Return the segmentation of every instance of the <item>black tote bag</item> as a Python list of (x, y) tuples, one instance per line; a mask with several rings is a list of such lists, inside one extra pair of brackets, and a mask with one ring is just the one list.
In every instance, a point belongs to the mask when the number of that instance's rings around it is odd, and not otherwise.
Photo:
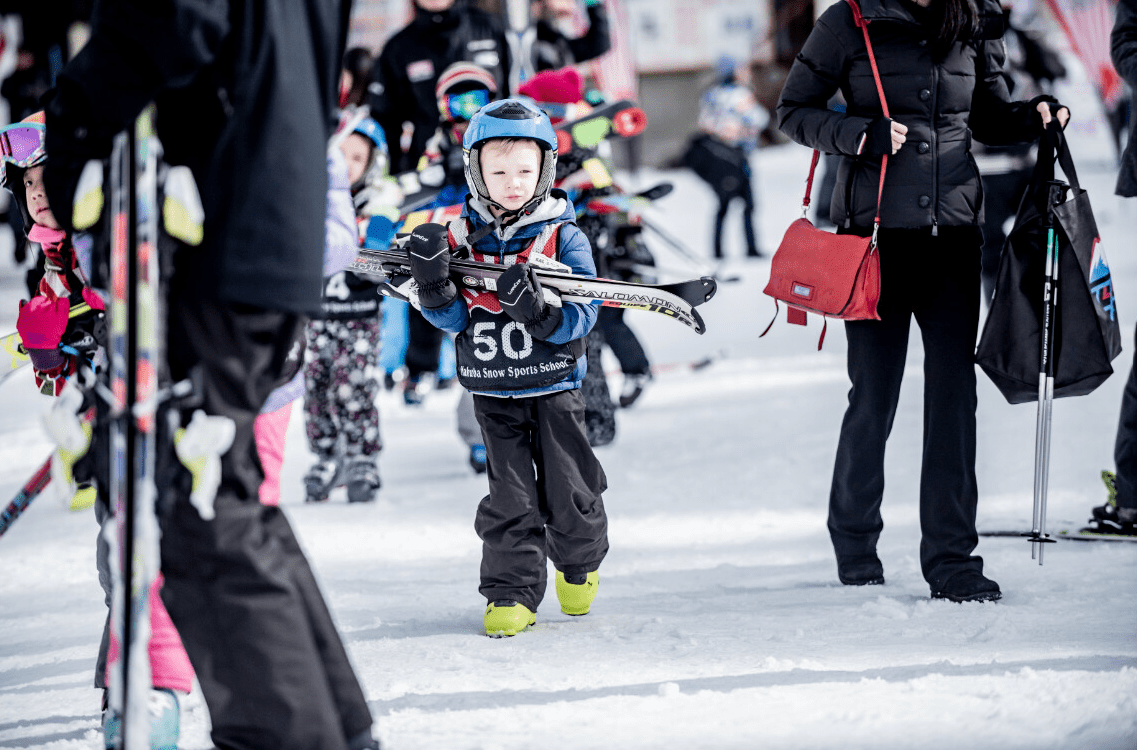
[(1042, 315), (1047, 252), (1047, 196), (1057, 160), (1068, 182), (1067, 200), (1051, 208), (1058, 251), (1058, 265), (1054, 352), (1054, 398), (1090, 394), (1114, 372), (1110, 362), (1121, 353), (1121, 337), (1109, 268), (1087, 194), (1080, 186), (1062, 130), (1052, 126), (1039, 144), (1038, 160), (1002, 252), (994, 296), (976, 354), (976, 361), (1012, 405), (1038, 400)]

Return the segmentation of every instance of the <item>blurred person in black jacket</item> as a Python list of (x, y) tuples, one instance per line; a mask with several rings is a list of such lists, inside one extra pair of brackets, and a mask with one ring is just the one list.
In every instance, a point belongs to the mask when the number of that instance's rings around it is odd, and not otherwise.
[[(450, 64), (461, 61), (472, 62), (489, 71), (497, 82), (499, 92), (506, 91), (507, 46), (500, 20), (476, 7), (468, 0), (414, 0), (414, 19), (388, 40), (379, 55), (374, 74), (373, 95), (370, 102), (372, 115), (384, 129), (390, 153), (392, 174), (414, 169), (440, 122), (436, 93), (438, 77)], [(404, 146), (402, 141), (404, 122), (413, 126), (409, 146)]]
[[(166, 444), (159, 453), (158, 481), (164, 601), (194, 666), (210, 713), (213, 741), (219, 748), (321, 750), (376, 748), (369, 708), (309, 565), (281, 509), (257, 502), (263, 474), (254, 443), (253, 422), (270, 392), (281, 382), (289, 353), (309, 314), (320, 310), (327, 176), (324, 151), (333, 128), (340, 61), (351, 2), (311, 3), (288, 9), (267, 0), (168, 0), (162, 3), (102, 2), (93, 13), (90, 41), (61, 72), (46, 100), (48, 162), (44, 177), (49, 200), (64, 228), (71, 229), (73, 195), (85, 162), (109, 156), (114, 135), (128, 127), (151, 100), (157, 104), (157, 128), (169, 163), (189, 166), (200, 188), (204, 211), (204, 242), (177, 252), (167, 294), (167, 365), (174, 382), (195, 374), (205, 420), (231, 421), (236, 433), (228, 450), (218, 445), (220, 476), (210, 514), (188, 498), (187, 474)], [(194, 428), (185, 412), (180, 423)]]
[(611, 46), (609, 22), (603, 0), (584, 0), (589, 26), (583, 35), (575, 36), (575, 9), (577, 0), (533, 0), (532, 10), (536, 20), (536, 43), (534, 47), (534, 66), (537, 71), (556, 69), (597, 58), (610, 50)]
[[(1114, 450), (1115, 472), (1103, 471), (1102, 476), (1107, 488), (1106, 504), (1093, 508), (1089, 526), (1082, 529), (1082, 533), (1137, 536), (1137, 357), (1124, 389)], [(1111, 59), (1115, 67), (1132, 91), (1137, 91), (1137, 0), (1120, 0), (1117, 7), (1115, 24), (1111, 34)], [(1130, 114), (1128, 142), (1123, 152), (1115, 192), (1122, 197), (1137, 197), (1137, 120)]]

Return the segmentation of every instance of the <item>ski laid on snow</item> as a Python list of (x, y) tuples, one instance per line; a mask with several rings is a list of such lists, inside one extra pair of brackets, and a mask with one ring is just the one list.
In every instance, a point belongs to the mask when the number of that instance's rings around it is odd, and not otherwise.
[(0, 514), (0, 537), (4, 534), (37, 496), (47, 487), (51, 480), (51, 468), (52, 460), (50, 456), (45, 462), (21, 488), (15, 497)]
[[(542, 284), (558, 291), (564, 300), (654, 312), (673, 317), (701, 334), (705, 332), (705, 325), (694, 307), (711, 300), (717, 288), (715, 280), (709, 277), (666, 284), (650, 285), (604, 279), (590, 279), (559, 271), (535, 267)], [(409, 262), (405, 253), (400, 250), (383, 250), (361, 249), (360, 254), (349, 268), (352, 272), (385, 278), (390, 284), (380, 290), (385, 294), (406, 299), (408, 290), (413, 291)], [(460, 287), (496, 291), (496, 280), (507, 268), (502, 265), (452, 258), (450, 262), (451, 279)]]
[[(1095, 542), (1137, 542), (1137, 536), (1118, 534), (1105, 534), (1064, 529), (1052, 534), (1047, 534), (1047, 537), (1055, 540)], [(1032, 536), (1032, 532), (1028, 531), (1002, 530), (991, 530), (987, 531), (979, 531), (979, 536), (988, 537), (1011, 537), (1028, 538)]]

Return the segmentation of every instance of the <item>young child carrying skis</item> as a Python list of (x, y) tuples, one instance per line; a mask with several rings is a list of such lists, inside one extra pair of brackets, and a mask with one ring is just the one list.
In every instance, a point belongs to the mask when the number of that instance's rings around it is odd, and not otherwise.
[[(541, 255), (569, 266), (576, 275), (596, 277), (589, 242), (574, 223), (575, 211), (562, 190), (554, 190), (558, 140), (547, 115), (529, 103), (507, 98), (487, 105), (472, 117), (464, 137), (465, 173), (471, 193), (459, 218), (448, 225), (422, 224), (409, 236), (406, 246), (423, 314), (432, 324), (457, 334), (456, 345), (459, 381), (471, 391), (487, 452), (489, 493), (479, 504), (474, 526), (483, 542), (480, 591), (489, 601), (482, 620), (487, 636), (512, 636), (533, 624), (547, 585), (547, 559), (556, 567), (556, 590), (562, 613), (587, 615), (598, 588), (598, 568), (608, 549), (607, 520), (601, 494), (607, 488), (605, 475), (585, 436), (583, 399), (578, 391), (587, 368), (581, 341), (595, 323), (595, 306), (562, 301), (555, 291), (543, 289), (529, 261)], [(451, 251), (468, 247), (473, 258), (507, 267), (497, 281), (497, 293), (457, 289), (448, 274)]]
[[(103, 359), (101, 348), (106, 344), (105, 306), (99, 294), (91, 288), (70, 234), (61, 228), (47, 201), (42, 175), (46, 160), (44, 116), (42, 112), (0, 130), (0, 186), (9, 190), (20, 212), (28, 239), (40, 244), (45, 258), (44, 273), (31, 300), (21, 304), (17, 325), (22, 344), (29, 353), (37, 386), (43, 394), (70, 399), (78, 396), (78, 389), (65, 387), (81, 366), (96, 367)], [(178, 634), (160, 598), (162, 580), (160, 575), (149, 596), (151, 636), (148, 649), (153, 689), (148, 701), (151, 724), (150, 747), (175, 748), (180, 732), (179, 696), (192, 691), (194, 673)], [(73, 510), (93, 506), (101, 529), (114, 525), (106, 493), (100, 494), (94, 481), (79, 481), (77, 475), (94, 480), (90, 459), (78, 472), (75, 465), (89, 455), (94, 434), (89, 424), (84, 426), (84, 445), (60, 447), (53, 458), (52, 481)], [(100, 532), (96, 557), (99, 581), (104, 590), (108, 612), (96, 664), (94, 686), (103, 690), (103, 719), (106, 748), (118, 745), (121, 729), (118, 717), (107, 710), (106, 681), (108, 653), (118, 649), (111, 639), (109, 613), (112, 595), (111, 568), (108, 546)], [(56, 442), (61, 441), (49, 416), (48, 428)], [(100, 433), (99, 439), (106, 441), (108, 435)]]

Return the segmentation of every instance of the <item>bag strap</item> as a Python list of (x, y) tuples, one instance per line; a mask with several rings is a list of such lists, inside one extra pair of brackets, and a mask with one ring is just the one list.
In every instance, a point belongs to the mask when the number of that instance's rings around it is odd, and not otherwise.
[(1030, 179), (1020, 201), (1020, 208), (1027, 203), (1033, 203), (1040, 213), (1045, 214), (1048, 191), (1047, 183), (1058, 178), (1055, 171), (1056, 164), (1061, 166), (1067, 182), (1075, 191), (1081, 188), (1067, 143), (1060, 125), (1054, 120), (1045, 129), (1043, 135), (1039, 140), (1035, 165), (1031, 173)]
[[(1080, 189), (1080, 184), (1062, 127), (1055, 118), (1046, 126), (1042, 141), (1045, 143), (1049, 168), (1047, 179), (1055, 179), (1054, 168), (1055, 162), (1060, 166), (1069, 184), (1076, 189)], [(1043, 162), (1041, 147), (1038, 161)]]
[[(890, 115), (874, 52), (868, 32), (869, 21), (864, 18), (856, 0), (846, 0), (851, 10), (855, 25), (862, 30), (863, 35), (883, 114), (887, 119)], [(882, 198), (884, 181), (887, 169), (888, 154), (882, 156), (881, 170), (878, 186), (877, 207), (874, 219), (874, 225), (871, 246), (876, 247), (877, 237), (880, 221), (880, 206)], [(803, 215), (807, 212), (810, 201), (811, 189), (815, 171), (820, 155), (820, 150), (814, 149), (803, 206)]]

